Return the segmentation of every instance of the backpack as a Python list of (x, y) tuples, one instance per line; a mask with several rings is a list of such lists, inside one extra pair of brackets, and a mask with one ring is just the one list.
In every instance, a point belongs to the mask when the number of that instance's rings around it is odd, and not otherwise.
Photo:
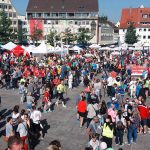
[(124, 130), (125, 126), (124, 126), (122, 121), (120, 120), (119, 120), (116, 125), (116, 128), (120, 130)]

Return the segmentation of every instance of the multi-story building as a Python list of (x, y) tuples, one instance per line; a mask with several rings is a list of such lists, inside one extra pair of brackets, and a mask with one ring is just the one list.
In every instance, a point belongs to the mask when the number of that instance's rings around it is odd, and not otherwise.
[(104, 45), (117, 44), (118, 42), (119, 33), (117, 32), (119, 32), (118, 29), (113, 23), (109, 21), (105, 21), (99, 20), (99, 43), (100, 45)]
[(90, 43), (98, 43), (98, 16), (99, 12), (98, 5), (98, 0), (29, 0), (29, 3), (28, 3), (26, 16), (28, 21), (28, 29), (30, 34), (31, 34), (35, 25), (42, 29), (45, 37), (49, 34), (51, 30), (56, 30), (58, 34), (63, 32), (67, 29), (71, 30), (72, 33), (77, 33), (79, 28), (85, 28), (91, 32), (93, 36), (93, 38)]
[(11, 1), (12, 0), (0, 0), (0, 10), (3, 10), (4, 9), (7, 15), (11, 20), (12, 21), (12, 25), (11, 26), (14, 32), (18, 30), (18, 14), (16, 10)]
[(137, 34), (139, 38), (138, 40), (142, 43), (149, 42), (150, 40), (150, 8), (144, 8), (143, 4), (141, 7), (137, 8), (127, 8), (122, 10), (122, 14), (120, 22), (120, 26), (119, 33), (120, 41), (121, 43), (125, 43), (125, 37), (127, 30), (128, 26), (129, 27), (132, 23), (133, 25), (134, 26), (136, 31), (136, 36)]

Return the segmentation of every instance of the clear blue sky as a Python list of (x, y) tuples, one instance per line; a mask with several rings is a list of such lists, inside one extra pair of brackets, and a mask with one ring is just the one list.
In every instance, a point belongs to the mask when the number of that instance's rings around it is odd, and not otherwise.
[[(99, 9), (100, 15), (107, 15), (110, 20), (110, 21), (115, 22), (116, 22), (120, 19), (121, 11), (122, 8), (126, 8), (133, 7), (131, 8), (138, 7), (143, 4), (145, 8), (146, 7), (150, 7), (150, 0), (99, 0)], [(14, 5), (18, 11), (19, 13), (24, 15), (25, 13), (28, 2), (28, 0), (12, 0), (12, 1)]]

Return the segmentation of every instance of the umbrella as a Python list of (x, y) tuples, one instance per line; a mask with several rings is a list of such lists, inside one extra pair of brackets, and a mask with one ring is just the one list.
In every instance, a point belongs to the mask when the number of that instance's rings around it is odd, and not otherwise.
[(85, 54), (84, 57), (94, 57), (94, 55), (87, 53), (89, 54)]

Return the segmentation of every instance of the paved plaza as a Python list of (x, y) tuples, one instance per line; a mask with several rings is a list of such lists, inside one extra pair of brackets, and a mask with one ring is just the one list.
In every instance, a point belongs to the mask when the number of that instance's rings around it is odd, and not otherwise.
[[(43, 121), (45, 129), (45, 136), (44, 140), (40, 141), (39, 142), (37, 146), (36, 144), (35, 150), (43, 150), (48, 146), (49, 142), (55, 139), (57, 139), (61, 141), (62, 147), (63, 150), (84, 150), (84, 148), (87, 144), (88, 140), (87, 130), (85, 126), (81, 129), (80, 127), (79, 129), (79, 123), (76, 119), (76, 117), (75, 98), (83, 88), (82, 86), (67, 92), (67, 96), (66, 94), (65, 97), (68, 98), (67, 104), (67, 108), (63, 108), (60, 103), (59, 107), (55, 107), (55, 110), (46, 114), (43, 114)], [(4, 117), (0, 122), (0, 131), (1, 135), (3, 134), (5, 127), (5, 121), (8, 116), (9, 116), (14, 105), (19, 104), (20, 100), (19, 95), (17, 90), (7, 90), (1, 89), (0, 92), (2, 99), (1, 111), (3, 111)], [(138, 135), (138, 140), (136, 145), (133, 144), (129, 147), (126, 143), (123, 147), (122, 146), (123, 150), (150, 150), (150, 146), (149, 144), (150, 138), (150, 134), (146, 134), (148, 135)], [(4, 150), (6, 147), (6, 143), (4, 143), (1, 138), (0, 143), (0, 150)], [(114, 144), (113, 144), (114, 149), (116, 150), (119, 148)], [(126, 142), (126, 135), (123, 137), (125, 137), (124, 142)], [(105, 99), (106, 100), (107, 99), (103, 97), (103, 99)], [(24, 106), (20, 106), (21, 108)]]

